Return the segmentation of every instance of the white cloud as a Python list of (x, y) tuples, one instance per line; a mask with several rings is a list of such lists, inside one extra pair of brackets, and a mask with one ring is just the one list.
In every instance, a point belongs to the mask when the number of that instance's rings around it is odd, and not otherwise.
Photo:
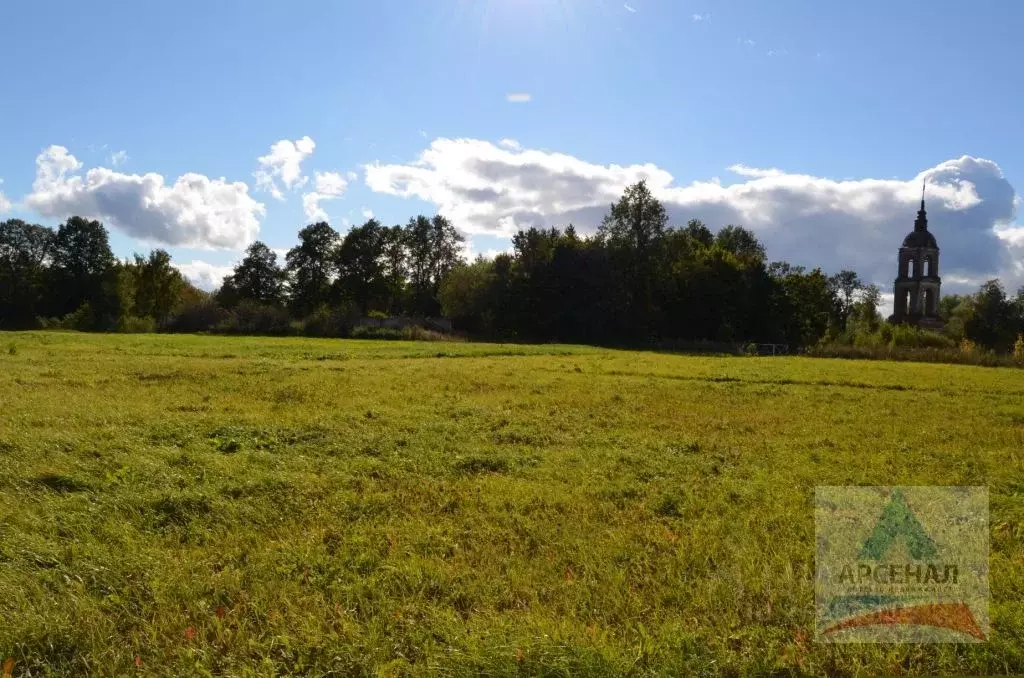
[(499, 145), (511, 150), (520, 150), (521, 146), (519, 142), (514, 139), (504, 138), (499, 141)]
[[(307, 218), (313, 221), (327, 221), (328, 216), (325, 210), (320, 206), (320, 202), (340, 198), (345, 192), (348, 185), (348, 179), (336, 172), (322, 172), (316, 171), (314, 181), (314, 191), (303, 194), (302, 198), (304, 210)], [(354, 173), (349, 172), (349, 177)]]
[(350, 182), (356, 181), (358, 178), (358, 173), (354, 171), (350, 170), (346, 172), (346, 179)]
[(251, 198), (246, 183), (214, 179), (190, 172), (178, 178), (173, 185), (167, 185), (161, 175), (152, 172), (143, 175), (127, 174), (100, 167), (89, 169), (84, 176), (77, 174), (83, 165), (62, 146), (50, 146), (36, 158), (37, 171), (32, 192), (25, 200), (25, 205), (44, 216), (62, 218), (77, 215), (98, 219), (130, 236), (144, 241), (176, 246), (239, 249), (253, 240), (259, 232), (259, 219), (265, 212), (264, 205)]
[[(8, 200), (2, 191), (0, 191), (0, 214), (7, 212), (12, 207), (12, 203)], [(1, 187), (4, 181), (0, 178), (0, 185)]]
[(270, 192), (272, 196), (279, 200), (284, 200), (284, 194), (277, 182), (287, 190), (303, 186), (308, 179), (301, 172), (301, 163), (315, 150), (315, 143), (308, 135), (295, 141), (281, 140), (273, 144), (269, 154), (258, 158), (259, 167), (254, 173), (257, 188)]
[(627, 3), (626, 2), (623, 6), (625, 10), (631, 13), (635, 13), (636, 9)]
[(782, 170), (771, 168), (766, 169), (750, 167), (741, 163), (732, 165), (727, 168), (732, 172), (741, 176), (758, 178), (781, 176), (785, 173)]
[(362, 216), (367, 219), (374, 219), (374, 212), (370, 209), (364, 206), (361, 211)]
[(531, 102), (532, 98), (531, 94), (527, 93), (510, 93), (506, 95), (506, 100), (511, 103), (526, 103)]
[(125, 163), (129, 160), (129, 156), (125, 150), (121, 150), (111, 154), (109, 160), (110, 164), (115, 167), (119, 166)]
[(705, 20), (710, 18), (710, 14), (704, 14), (694, 13), (692, 16), (692, 22), (701, 22)]
[(460, 255), (463, 260), (467, 262), (471, 262), (476, 260), (479, 255), (485, 259), (492, 260), (500, 254), (511, 254), (515, 251), (511, 245), (503, 249), (493, 248), (488, 248), (480, 251), (476, 248), (472, 238), (466, 238), (460, 248)]
[(219, 287), (225, 277), (233, 272), (234, 265), (217, 265), (199, 260), (193, 260), (188, 263), (172, 263), (190, 283), (203, 290), (211, 291)]
[(769, 49), (766, 53), (767, 57), (785, 56), (788, 52), (784, 49)]
[(592, 232), (627, 185), (643, 179), (667, 208), (674, 224), (680, 225), (690, 218), (702, 218), (713, 230), (730, 223), (753, 229), (772, 257), (833, 272), (848, 267), (887, 290), (894, 275), (896, 252), (904, 236), (913, 228), (923, 179), (928, 183), (928, 219), (941, 247), (943, 275), (982, 278), (1010, 270), (1014, 260), (1024, 261), (1024, 228), (1007, 230), (1016, 215), (1014, 191), (995, 162), (968, 156), (946, 161), (907, 180), (869, 179), (837, 180), (736, 164), (730, 170), (743, 178), (730, 186), (713, 179), (678, 186), (669, 172), (652, 164), (598, 165), (564, 154), (535, 150), (511, 150), (486, 141), (467, 139), (436, 139), (414, 163), (365, 166), (365, 182), (372, 191), (403, 197), (414, 197), (432, 203), (459, 228), (469, 233), (509, 236), (522, 227), (574, 224), (581, 232)]

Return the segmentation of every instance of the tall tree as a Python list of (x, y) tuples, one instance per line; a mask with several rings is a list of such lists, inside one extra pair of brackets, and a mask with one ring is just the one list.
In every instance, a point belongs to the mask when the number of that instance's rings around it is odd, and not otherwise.
[(244, 301), (267, 305), (279, 305), (284, 301), (287, 273), (278, 266), (276, 254), (264, 243), (256, 241), (247, 249), (245, 258), (234, 268), (233, 273), (225, 278), (217, 296), (217, 301), (227, 308), (233, 307)]
[(152, 318), (159, 324), (166, 322), (180, 298), (183, 289), (187, 284), (180, 272), (171, 263), (171, 257), (165, 250), (157, 249), (150, 252), (149, 256), (144, 258), (136, 253), (133, 267), (135, 283), (133, 315)]
[(408, 258), (406, 234), (402, 227), (397, 225), (384, 229), (382, 236), (383, 274), (387, 291), (387, 306), (385, 310), (391, 314), (399, 314), (404, 310), (406, 298), (406, 289), (408, 277)]
[(837, 301), (836, 306), (836, 316), (835, 320), (841, 330), (845, 330), (854, 306), (858, 292), (863, 289), (864, 285), (855, 271), (845, 269), (830, 277), (829, 282)]
[(437, 299), (439, 285), (444, 276), (460, 262), (460, 248), (465, 239), (444, 216), (437, 215), (431, 219), (421, 215), (410, 220), (405, 229), (405, 234), (408, 256), (410, 292), (410, 309), (414, 314), (429, 316), (439, 314), (440, 305)]
[(36, 316), (45, 314), (47, 266), (54, 234), (50, 229), (15, 219), (0, 223), (0, 328), (18, 328), (31, 326)]
[(653, 292), (659, 272), (660, 256), (668, 221), (668, 217), (663, 205), (655, 198), (643, 180), (627, 188), (620, 200), (611, 206), (599, 229), (600, 236), (605, 239), (617, 255), (616, 259), (628, 297), (628, 324), (639, 338), (646, 338), (651, 329), (652, 320), (655, 313)]
[(715, 237), (715, 244), (722, 249), (739, 258), (749, 262), (763, 262), (766, 255), (764, 248), (753, 232), (740, 226), (728, 225), (720, 230)]
[(965, 324), (965, 330), (967, 337), (989, 348), (1006, 352), (1011, 346), (1019, 330), (1019, 322), (1014, 303), (1008, 299), (1003, 286), (999, 280), (994, 279), (985, 282), (973, 298), (972, 311)]
[(52, 315), (62, 316), (78, 309), (85, 303), (89, 304), (97, 325), (112, 326), (120, 313), (116, 287), (116, 261), (109, 246), (108, 233), (100, 222), (75, 216), (70, 218), (58, 228), (53, 240), (51, 259), (52, 281), (53, 285), (51, 289)]
[(386, 230), (376, 219), (370, 219), (364, 225), (351, 228), (345, 236), (337, 250), (336, 261), (338, 276), (336, 283), (337, 297), (354, 305), (362, 313), (385, 310), (387, 293), (387, 284), (385, 278), (384, 247)]
[(321, 306), (329, 303), (331, 286), (335, 275), (335, 261), (339, 235), (327, 222), (319, 222), (307, 226), (298, 232), (299, 244), (287, 252), (286, 259), (286, 270), (291, 277), (289, 305), (293, 314), (299, 317), (306, 316)]

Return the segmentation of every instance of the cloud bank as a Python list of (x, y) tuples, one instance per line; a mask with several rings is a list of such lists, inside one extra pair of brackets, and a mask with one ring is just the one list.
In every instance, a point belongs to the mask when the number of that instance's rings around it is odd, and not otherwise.
[(730, 223), (753, 229), (767, 248), (769, 257), (833, 271), (850, 267), (887, 289), (894, 277), (897, 248), (912, 228), (924, 181), (927, 185), (929, 223), (941, 246), (943, 279), (966, 284), (1014, 271), (1024, 251), (1024, 229), (1013, 227), (1017, 202), (1014, 190), (994, 161), (966, 156), (948, 160), (905, 180), (885, 179), (838, 180), (737, 164), (729, 168), (739, 180), (727, 185), (716, 179), (679, 186), (669, 172), (652, 164), (597, 165), (569, 155), (479, 140), (442, 138), (431, 143), (413, 163), (366, 165), (365, 182), (374, 192), (428, 201), (467, 233), (509, 236), (521, 227), (573, 224), (583, 232), (593, 232), (625, 187), (643, 178), (666, 207), (674, 224), (680, 225), (690, 218), (701, 218), (714, 230)]
[(282, 189), (289, 190), (303, 186), (309, 178), (302, 175), (301, 164), (315, 150), (315, 143), (308, 135), (296, 141), (280, 140), (272, 145), (269, 154), (258, 158), (259, 167), (254, 173), (257, 188), (268, 192), (279, 201), (285, 199)]
[(193, 260), (187, 263), (172, 263), (190, 283), (203, 290), (210, 291), (219, 288), (224, 278), (233, 272), (234, 265), (218, 265), (199, 260)]
[(308, 219), (312, 221), (327, 221), (328, 217), (326, 212), (320, 205), (321, 201), (333, 200), (342, 196), (346, 190), (350, 179), (356, 178), (352, 172), (348, 172), (349, 179), (336, 172), (315, 172), (314, 191), (303, 194), (302, 198), (304, 211)]
[[(12, 207), (12, 203), (8, 200), (2, 191), (0, 191), (0, 215), (8, 211)], [(0, 178), (0, 185), (1, 187), (4, 181)]]
[(62, 146), (47, 147), (36, 159), (36, 178), (24, 204), (42, 215), (60, 219), (78, 215), (100, 220), (126, 234), (143, 241), (165, 245), (213, 249), (218, 248), (241, 249), (256, 238), (265, 207), (250, 196), (246, 183), (214, 179), (195, 173), (182, 174), (172, 185), (166, 184), (162, 176), (155, 173), (140, 175), (123, 173), (100, 167), (94, 168), (81, 175), (82, 164)]

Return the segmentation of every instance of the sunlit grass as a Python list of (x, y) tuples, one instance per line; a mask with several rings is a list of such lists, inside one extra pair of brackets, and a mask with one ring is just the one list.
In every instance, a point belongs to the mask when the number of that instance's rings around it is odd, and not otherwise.
[[(0, 654), (16, 658), (15, 675), (118, 675), (137, 670), (156, 675), (489, 674), (700, 674), (789, 672), (819, 674), (1024, 673), (1024, 463), (1024, 386), (1019, 371), (958, 366), (784, 358), (704, 358), (571, 347), (247, 338), (26, 333), (0, 335)], [(820, 646), (813, 644), (813, 487), (843, 484), (988, 484), (992, 493), (992, 639), (981, 646)]]

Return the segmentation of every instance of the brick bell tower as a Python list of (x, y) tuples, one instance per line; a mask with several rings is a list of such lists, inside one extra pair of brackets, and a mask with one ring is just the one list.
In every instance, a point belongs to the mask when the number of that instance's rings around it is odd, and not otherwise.
[(906, 236), (898, 254), (898, 273), (895, 281), (894, 313), (890, 320), (896, 323), (905, 323), (936, 330), (942, 329), (944, 324), (939, 316), (939, 301), (941, 281), (939, 274), (939, 249), (935, 237), (928, 229), (923, 184), (921, 205), (914, 224), (914, 230)]

